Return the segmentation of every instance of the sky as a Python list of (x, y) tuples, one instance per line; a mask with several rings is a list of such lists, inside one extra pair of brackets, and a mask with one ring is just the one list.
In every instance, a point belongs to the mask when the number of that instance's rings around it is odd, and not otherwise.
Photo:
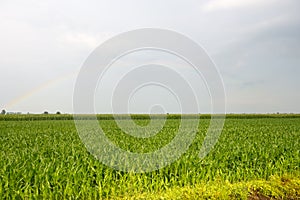
[[(64, 1), (53, 0), (35, 1), (0, 0), (0, 86), (0, 109), (33, 113), (52, 112), (73, 113), (73, 94), (76, 78), (83, 64), (94, 49), (110, 38), (125, 32), (142, 28), (156, 28), (172, 30), (187, 36), (203, 47), (218, 69), (224, 84), (226, 99), (226, 113), (272, 113), (276, 112), (289, 113), (300, 113), (300, 94), (299, 90), (300, 82), (300, 0), (232, 0), (188, 1), (170, 0), (160, 1), (156, 0), (146, 1), (129, 0), (91, 1), (68, 0)], [(108, 97), (112, 92), (112, 85), (119, 82), (124, 69), (130, 69), (138, 64), (153, 62), (171, 66), (197, 86), (197, 97), (201, 108), (195, 112), (211, 112), (210, 96), (201, 77), (196, 77), (190, 66), (173, 56), (162, 52), (146, 51), (142, 53), (134, 53), (114, 64), (104, 79), (102, 85), (95, 93), (95, 109), (97, 113), (107, 113), (112, 112), (111, 101)], [(115, 99), (117, 104), (127, 100), (130, 112), (148, 112), (158, 104), (164, 105), (164, 112), (179, 112), (180, 105), (172, 93), (157, 85), (143, 88), (135, 92), (130, 100), (121, 98)], [(126, 78), (122, 84), (126, 85)]]

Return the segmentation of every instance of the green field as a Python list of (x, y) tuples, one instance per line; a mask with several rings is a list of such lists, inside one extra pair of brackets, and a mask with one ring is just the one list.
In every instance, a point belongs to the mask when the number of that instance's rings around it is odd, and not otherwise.
[[(260, 197), (279, 199), (300, 199), (300, 115), (285, 114), (255, 115), (241, 115), (233, 114), (227, 116), (222, 134), (214, 149), (201, 161), (198, 156), (203, 141), (210, 121), (210, 115), (202, 115), (196, 137), (189, 149), (181, 158), (165, 168), (151, 172), (137, 174), (117, 171), (100, 163), (86, 150), (77, 133), (72, 115), (6, 115), (0, 116), (0, 198), (7, 199), (50, 199), (100, 199), (105, 198), (118, 199), (240, 199), (254, 199)], [(163, 130), (153, 137), (146, 139), (138, 139), (123, 133), (114, 121), (111, 115), (98, 115), (99, 123), (109, 139), (122, 148), (134, 152), (149, 152), (162, 147), (167, 144), (173, 139), (180, 124), (180, 115), (169, 115)], [(136, 124), (145, 125), (149, 122), (149, 115), (133, 115)], [(190, 115), (186, 118), (199, 117), (196, 115)], [(84, 116), (81, 120), (87, 120), (88, 116)], [(124, 121), (127, 117), (120, 116)]]

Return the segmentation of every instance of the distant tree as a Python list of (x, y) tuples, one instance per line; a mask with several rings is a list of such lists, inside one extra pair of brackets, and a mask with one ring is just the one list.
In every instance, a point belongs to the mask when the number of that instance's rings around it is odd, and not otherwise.
[(6, 110), (3, 109), (1, 112), (2, 115), (5, 115), (6, 114)]
[(56, 114), (58, 114), (58, 115), (62, 113), (59, 111), (57, 111)]
[(43, 115), (44, 114), (49, 114), (49, 112), (48, 111), (44, 111)]

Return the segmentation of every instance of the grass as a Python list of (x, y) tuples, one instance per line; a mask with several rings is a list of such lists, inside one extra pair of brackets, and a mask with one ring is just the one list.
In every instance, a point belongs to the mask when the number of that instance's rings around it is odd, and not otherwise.
[[(102, 164), (87, 151), (78, 136), (72, 116), (68, 115), (42, 115), (0, 116), (0, 198), (7, 199), (13, 198), (32, 199), (48, 198), (55, 199), (71, 198), (90, 199), (112, 198), (137, 199), (193, 199), (198, 198), (209, 199), (213, 198), (224, 199), (246, 199), (263, 195), (269, 198), (299, 199), (300, 155), (300, 115), (281, 115), (228, 115), (222, 134), (215, 148), (201, 161), (198, 156), (209, 122), (209, 116), (202, 118), (196, 137), (189, 150), (176, 161), (165, 168), (151, 172), (138, 174), (116, 171)], [(175, 115), (169, 115), (165, 127), (156, 135), (149, 139), (135, 138), (124, 133), (112, 119), (110, 115), (98, 115), (99, 123), (109, 139), (122, 148), (134, 152), (150, 152), (162, 147), (174, 138), (179, 125), (179, 117)], [(149, 116), (135, 115), (136, 124), (144, 125), (148, 123)]]
[(199, 184), (193, 186), (179, 187), (169, 188), (162, 192), (158, 193), (148, 193), (138, 194), (131, 196), (126, 196), (117, 198), (120, 199), (179, 199), (229, 199), (273, 199), (299, 199), (300, 191), (300, 177), (293, 177), (288, 175), (284, 175), (281, 177), (275, 176), (271, 176), (269, 180), (261, 180), (243, 181), (235, 183), (231, 183), (228, 181), (216, 180), (211, 182)]

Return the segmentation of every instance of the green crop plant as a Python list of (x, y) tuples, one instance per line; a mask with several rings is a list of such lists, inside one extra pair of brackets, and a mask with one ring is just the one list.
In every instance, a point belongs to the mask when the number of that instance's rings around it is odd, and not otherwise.
[[(63, 114), (57, 115), (50, 114), (46, 115), (0, 115), (0, 198), (7, 199), (65, 199), (99, 199), (103, 198), (120, 199), (146, 199), (207, 198), (247, 199), (254, 195), (264, 195), (271, 198), (299, 198), (300, 156), (300, 115), (277, 114), (263, 115), (256, 114), (242, 115), (233, 114), (227, 115), (224, 128), (218, 142), (209, 154), (202, 161), (198, 155), (210, 121), (210, 115), (200, 115), (200, 121), (198, 132), (188, 151), (173, 163), (164, 168), (151, 172), (143, 173), (121, 172), (104, 165), (88, 152), (79, 137), (72, 116)], [(173, 139), (180, 124), (180, 115), (168, 114), (164, 128), (152, 138), (135, 138), (125, 133), (119, 128), (111, 115), (97, 115), (101, 127), (111, 141), (123, 149), (134, 152), (141, 153), (154, 151), (166, 145)], [(149, 120), (149, 115), (132, 115), (131, 118), (141, 125), (146, 125)], [(81, 115), (81, 120), (93, 119), (91, 115)], [(182, 117), (193, 119), (199, 115), (187, 115)], [(128, 116), (119, 115), (119, 119), (128, 120)], [(161, 116), (157, 115), (155, 120), (160, 120)], [(173, 192), (176, 196), (170, 196)]]

